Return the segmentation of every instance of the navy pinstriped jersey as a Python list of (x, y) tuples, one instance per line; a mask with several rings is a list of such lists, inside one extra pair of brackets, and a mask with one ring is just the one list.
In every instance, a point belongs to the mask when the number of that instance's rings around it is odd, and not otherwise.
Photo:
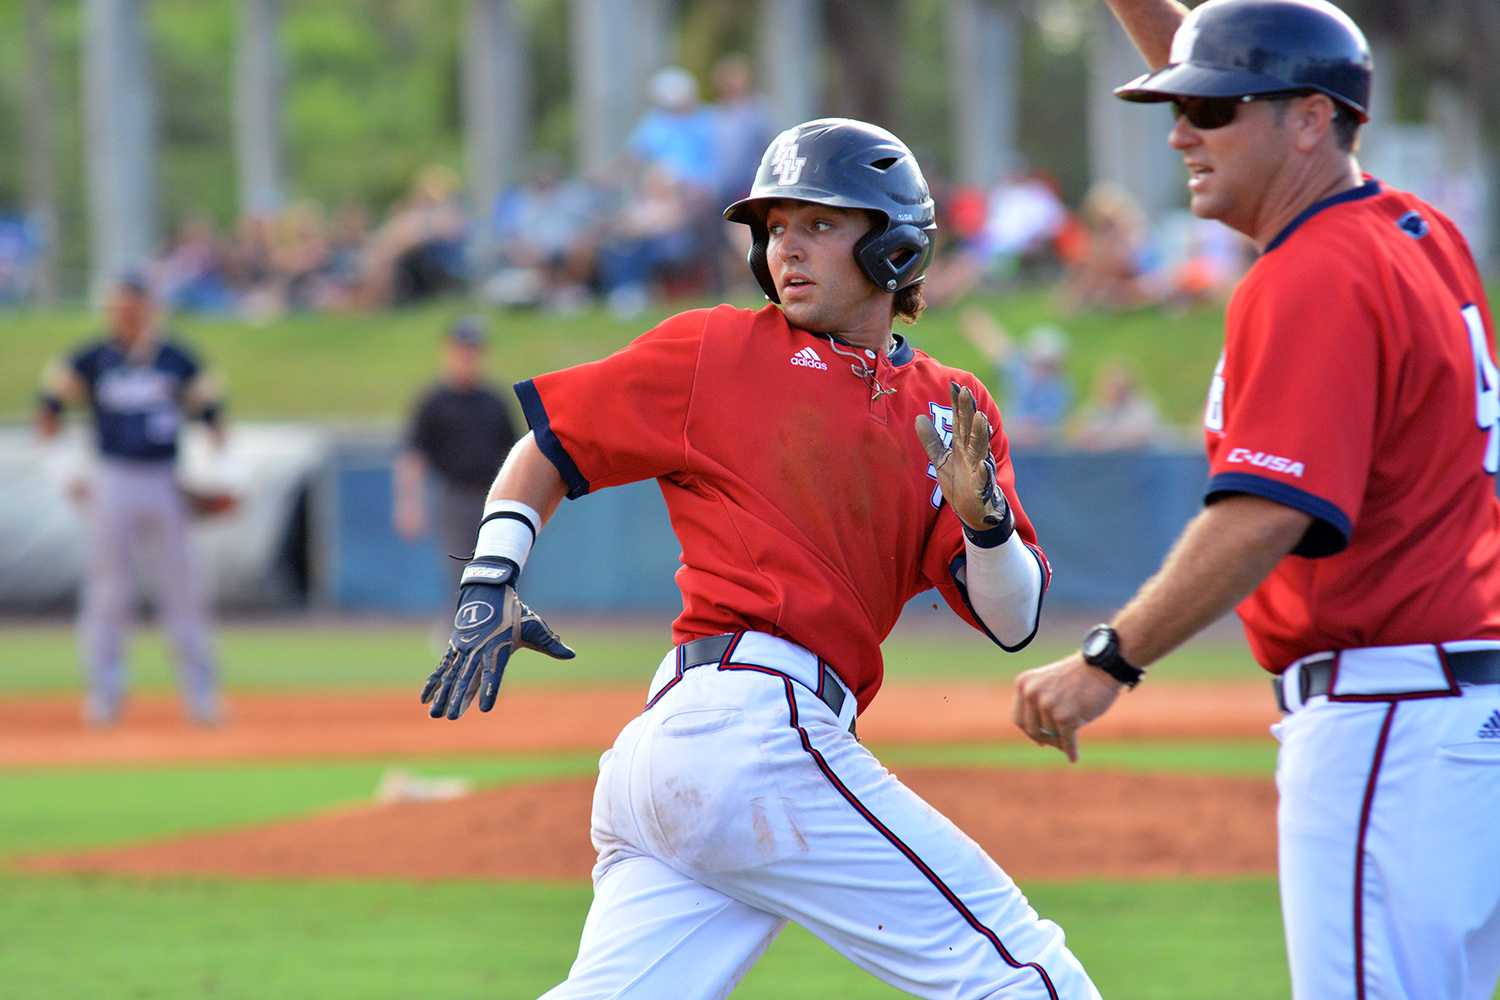
[(188, 386), (201, 371), (198, 361), (187, 348), (166, 340), (150, 345), (144, 354), (131, 355), (113, 340), (104, 340), (84, 346), (71, 357), (68, 365), (84, 383), (93, 415), (99, 452), (108, 457), (138, 461), (171, 461), (176, 457), (178, 432), (184, 417), (184, 398)]

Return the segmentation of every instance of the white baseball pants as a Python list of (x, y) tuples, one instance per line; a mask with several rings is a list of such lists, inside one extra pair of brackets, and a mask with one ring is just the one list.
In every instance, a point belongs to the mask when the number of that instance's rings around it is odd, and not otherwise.
[(819, 663), (806, 649), (767, 635), (747, 632), (723, 663), (677, 673), (675, 655), (668, 653), (652, 684), (653, 707), (628, 724), (602, 759), (593, 805), (592, 838), (600, 856), (594, 871), (595, 896), (569, 977), (546, 998), (725, 998), (789, 920), (804, 926), (863, 969), (916, 997), (1072, 1000), (1099, 996), (1055, 923), (1039, 918), (1015, 884), (977, 844), (888, 772), (849, 732), (856, 701), (847, 691), (839, 717), (816, 694)]
[[(1280, 886), (1294, 997), (1304, 1000), (1491, 1000), (1500, 974), (1500, 724), (1500, 684), (1462, 686), (1459, 696), (1423, 697), (1380, 696), (1382, 701), (1338, 701), (1344, 697), (1371, 697), (1368, 692), (1424, 692), (1449, 687), (1433, 646), (1370, 648), (1342, 653), (1333, 695), (1308, 698), (1272, 729), (1282, 744), (1278, 761)], [(1468, 642), (1446, 644), (1449, 650), (1496, 645)]]

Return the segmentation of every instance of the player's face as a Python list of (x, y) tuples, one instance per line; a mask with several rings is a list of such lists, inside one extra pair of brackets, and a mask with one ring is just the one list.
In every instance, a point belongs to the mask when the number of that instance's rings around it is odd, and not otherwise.
[(837, 333), (853, 342), (883, 347), (888, 339), (892, 314), (892, 296), (877, 288), (858, 268), (853, 252), (854, 245), (870, 230), (873, 221), (867, 212), (787, 200), (773, 203), (767, 214), (767, 262), (787, 320), (792, 325), (811, 332)]
[(1217, 220), (1255, 239), (1264, 222), (1280, 206), (1274, 205), (1273, 184), (1279, 171), (1284, 168), (1291, 153), (1291, 141), (1278, 116), (1274, 102), (1254, 101), (1236, 106), (1232, 122), (1218, 128), (1201, 128), (1193, 125), (1186, 114), (1178, 117), (1171, 131), (1168, 143), (1182, 155), (1187, 169), (1191, 211), (1200, 218)]
[(121, 288), (111, 294), (106, 307), (111, 331), (128, 346), (138, 341), (150, 328), (153, 310), (149, 297), (129, 289)]

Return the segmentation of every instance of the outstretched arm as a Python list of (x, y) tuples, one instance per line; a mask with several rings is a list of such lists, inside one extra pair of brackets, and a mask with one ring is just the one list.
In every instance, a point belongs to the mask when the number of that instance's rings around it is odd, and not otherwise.
[(567, 492), (566, 486), (556, 468), (537, 446), (534, 433), (528, 433), (513, 446), (499, 471), (488, 496), (490, 503), (507, 500), (523, 503), (538, 512), (544, 522), (550, 518)]
[[(1186, 528), (1163, 565), (1114, 619), (1122, 657), (1130, 664), (1143, 669), (1228, 612), (1246, 597), (1301, 540), (1312, 519), (1298, 510), (1256, 496), (1240, 495), (1224, 499), (1200, 513)], [(1108, 711), (1123, 685), (1076, 654), (1065, 659), (1024, 673), (1018, 679), (1012, 720), (1038, 744), (1056, 746), (1072, 760), (1077, 760), (1076, 730)]]
[(1105, 0), (1152, 70), (1160, 69), (1168, 63), (1172, 37), (1189, 9), (1175, 0)]
[(483, 713), (492, 709), (510, 656), (518, 649), (534, 649), (558, 659), (571, 659), (575, 653), (520, 599), (516, 588), (537, 535), (567, 492), (561, 476), (535, 443), (534, 434), (528, 434), (512, 448), (492, 486), (479, 529), (474, 556), (462, 573), (452, 635), (444, 657), (425, 683), (420, 697), (434, 718), (458, 719), (477, 695)]

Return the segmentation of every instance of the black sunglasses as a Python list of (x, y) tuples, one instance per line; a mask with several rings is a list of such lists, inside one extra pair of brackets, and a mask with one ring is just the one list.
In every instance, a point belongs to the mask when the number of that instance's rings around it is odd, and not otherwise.
[(1254, 101), (1269, 101), (1284, 100), (1307, 95), (1306, 90), (1245, 95), (1236, 97), (1208, 97), (1178, 96), (1170, 99), (1174, 118), (1186, 118), (1193, 127), (1203, 130), (1211, 130), (1224, 127), (1234, 122), (1239, 107)]

